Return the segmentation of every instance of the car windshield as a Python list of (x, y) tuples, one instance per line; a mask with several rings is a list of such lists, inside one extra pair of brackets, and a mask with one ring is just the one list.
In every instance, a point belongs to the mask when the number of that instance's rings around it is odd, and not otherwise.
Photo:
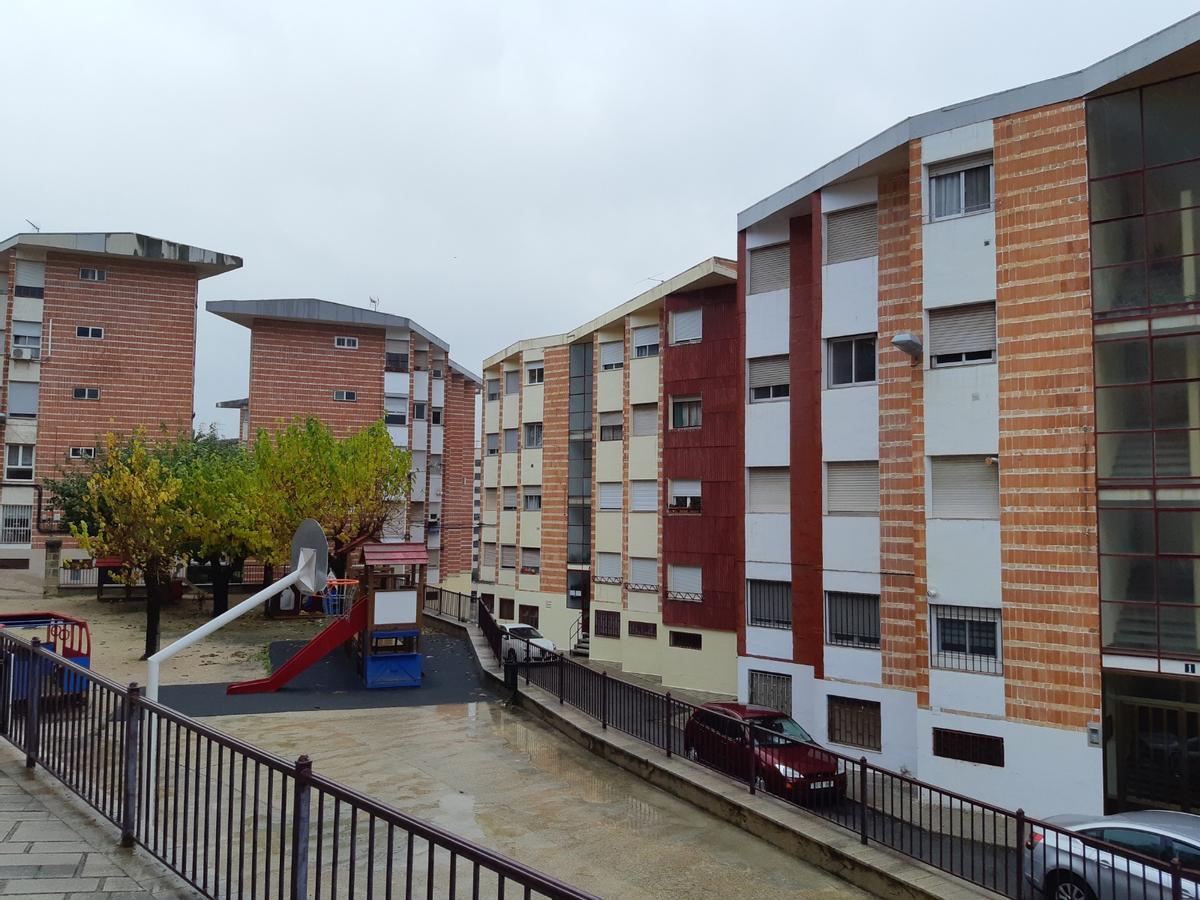
[(781, 746), (794, 741), (806, 743), (813, 743), (810, 735), (790, 717), (779, 716), (757, 719), (753, 720), (755, 740), (756, 744), (770, 746)]
[(510, 634), (517, 637), (529, 640), (538, 639), (543, 637), (535, 628), (525, 625), (511, 627), (508, 629)]

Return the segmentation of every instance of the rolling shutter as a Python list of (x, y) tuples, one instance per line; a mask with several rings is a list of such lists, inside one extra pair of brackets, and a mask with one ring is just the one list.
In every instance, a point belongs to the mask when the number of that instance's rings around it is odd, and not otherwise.
[(20, 382), (10, 381), (8, 395), (9, 407), (7, 411), (11, 416), (36, 416), (38, 411), (39, 387), (39, 382)]
[(790, 513), (790, 478), (789, 469), (785, 467), (753, 467), (748, 470), (748, 513)]
[(503, 489), (503, 496), (504, 508), (508, 510), (514, 510), (517, 506), (517, 488), (513, 486), (505, 486)]
[(504, 429), (504, 453), (513, 453), (517, 452), (519, 439), (517, 429)]
[(998, 519), (1000, 514), (998, 466), (986, 464), (986, 457), (972, 456), (968, 457), (933, 457), (930, 462), (932, 489), (932, 517), (937, 518)]
[(16, 286), (25, 287), (44, 288), (45, 272), (45, 263), (22, 260), (16, 260)]
[(516, 564), (516, 549), (515, 545), (501, 545), (501, 568), (515, 568)]
[(602, 552), (597, 554), (596, 573), (597, 577), (612, 578), (621, 578), (622, 573), (621, 568), (621, 554), (609, 552)]
[(523, 568), (540, 568), (540, 548), (521, 548), (521, 564)]
[(702, 593), (702, 568), (698, 566), (685, 566), (672, 564), (668, 566), (668, 590), (674, 592), (698, 594)]
[(630, 557), (630, 583), (641, 585), (657, 585), (657, 560), (652, 558), (646, 558)]
[(751, 250), (748, 252), (750, 273), (748, 293), (755, 294), (789, 288), (789, 244), (785, 243), (778, 245)]
[(600, 343), (600, 356), (602, 368), (609, 366), (618, 366), (623, 364), (624, 356), (624, 344), (620, 341)]
[(658, 504), (658, 485), (656, 481), (644, 480), (645, 481), (630, 481), (631, 511), (646, 511), (653, 512), (657, 510)]
[(601, 427), (610, 426), (619, 426), (623, 424), (622, 419), (622, 413), (619, 411), (599, 412), (599, 424)]
[(996, 312), (994, 303), (989, 303), (945, 309), (931, 310), (929, 314), (930, 340), (930, 354), (936, 355), (992, 350), (996, 349)]
[(623, 485), (619, 482), (598, 483), (599, 509), (604, 510), (621, 510), (623, 503)]
[(789, 356), (778, 356), (749, 359), (749, 384), (750, 388), (790, 385)]
[(826, 222), (826, 263), (831, 264), (878, 255), (877, 222), (877, 205), (871, 205), (829, 213)]
[(681, 343), (699, 341), (702, 337), (703, 308), (675, 311), (671, 315), (672, 343)]
[(879, 476), (878, 461), (865, 462), (827, 462), (827, 513), (832, 514), (858, 513), (879, 514)]
[(671, 481), (670, 485), (672, 497), (697, 497), (701, 496), (701, 482), (697, 479), (677, 479)]
[(634, 348), (655, 345), (659, 344), (659, 326), (655, 325), (643, 326), (634, 328), (632, 332), (633, 344)]
[(656, 435), (658, 429), (658, 404), (640, 404), (632, 407), (632, 432), (634, 436)]
[(488, 568), (495, 568), (497, 560), (496, 551), (496, 544), (492, 543), (482, 543), (482, 555), (481, 566)]

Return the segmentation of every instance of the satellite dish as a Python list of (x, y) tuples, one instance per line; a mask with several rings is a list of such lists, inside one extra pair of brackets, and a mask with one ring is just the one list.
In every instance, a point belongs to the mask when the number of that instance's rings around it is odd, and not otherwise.
[[(314, 594), (324, 589), (328, 566), (328, 541), (320, 524), (315, 520), (310, 518), (301, 522), (293, 537), (291, 547), (291, 560), (292, 570), (300, 573), (297, 585), (308, 594)], [(312, 554), (307, 554), (307, 559), (302, 559), (302, 550), (310, 550)]]

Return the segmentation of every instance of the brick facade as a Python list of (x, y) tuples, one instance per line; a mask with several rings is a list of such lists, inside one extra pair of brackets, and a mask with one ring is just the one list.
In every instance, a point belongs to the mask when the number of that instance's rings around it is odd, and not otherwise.
[(442, 581), (472, 571), (474, 448), (474, 420), (477, 385), (459, 372), (449, 369), (445, 381), (443, 480), (443, 494), (441, 520), (441, 545), (439, 571)]
[(542, 530), (540, 588), (545, 593), (566, 593), (567, 545), (568, 419), (569, 397), (569, 346), (546, 348), (544, 358), (545, 377), (543, 421)]

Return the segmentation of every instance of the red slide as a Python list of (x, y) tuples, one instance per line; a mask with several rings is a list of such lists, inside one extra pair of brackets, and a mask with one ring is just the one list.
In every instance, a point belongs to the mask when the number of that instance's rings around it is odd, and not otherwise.
[(303, 671), (326, 656), (330, 652), (343, 644), (366, 626), (367, 605), (365, 599), (354, 604), (348, 615), (338, 618), (318, 633), (292, 657), (269, 676), (265, 678), (229, 684), (227, 688), (228, 695), (271, 692), (278, 690)]

